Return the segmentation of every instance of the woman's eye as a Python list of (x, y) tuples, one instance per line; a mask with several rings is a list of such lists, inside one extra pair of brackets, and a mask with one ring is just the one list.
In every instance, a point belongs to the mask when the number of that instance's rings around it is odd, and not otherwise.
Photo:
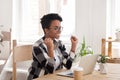
[(59, 28), (54, 28), (54, 30), (57, 30)]

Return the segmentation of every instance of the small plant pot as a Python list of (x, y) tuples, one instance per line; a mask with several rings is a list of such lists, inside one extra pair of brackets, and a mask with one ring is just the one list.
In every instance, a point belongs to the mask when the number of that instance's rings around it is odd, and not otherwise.
[(120, 32), (116, 32), (115, 35), (116, 33), (116, 40), (119, 41), (120, 41)]
[(107, 64), (105, 63), (100, 63), (99, 65), (100, 69), (100, 73), (105, 74), (107, 74)]

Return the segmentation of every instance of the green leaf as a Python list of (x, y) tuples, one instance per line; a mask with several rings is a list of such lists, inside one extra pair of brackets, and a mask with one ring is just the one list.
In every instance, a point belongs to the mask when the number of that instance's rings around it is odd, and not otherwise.
[(88, 54), (93, 54), (94, 53), (90, 46), (86, 46), (85, 37), (83, 37), (83, 42), (82, 40), (81, 47), (80, 45), (77, 49), (77, 52), (75, 58), (75, 60), (80, 57), (83, 56), (87, 55)]

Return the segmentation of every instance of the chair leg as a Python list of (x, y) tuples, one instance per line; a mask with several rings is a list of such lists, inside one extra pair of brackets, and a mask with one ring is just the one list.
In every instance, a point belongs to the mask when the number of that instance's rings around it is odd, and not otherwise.
[(16, 63), (13, 63), (13, 78), (12, 76), (13, 79), (11, 80), (16, 80)]

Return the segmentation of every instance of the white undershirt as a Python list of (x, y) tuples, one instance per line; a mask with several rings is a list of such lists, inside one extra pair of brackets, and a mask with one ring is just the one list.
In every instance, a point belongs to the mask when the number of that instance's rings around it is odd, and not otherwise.
[(54, 55), (55, 61), (54, 70), (56, 70), (56, 69), (60, 64), (60, 60), (58, 56), (60, 55), (58, 51), (58, 50), (55, 49), (54, 51)]

